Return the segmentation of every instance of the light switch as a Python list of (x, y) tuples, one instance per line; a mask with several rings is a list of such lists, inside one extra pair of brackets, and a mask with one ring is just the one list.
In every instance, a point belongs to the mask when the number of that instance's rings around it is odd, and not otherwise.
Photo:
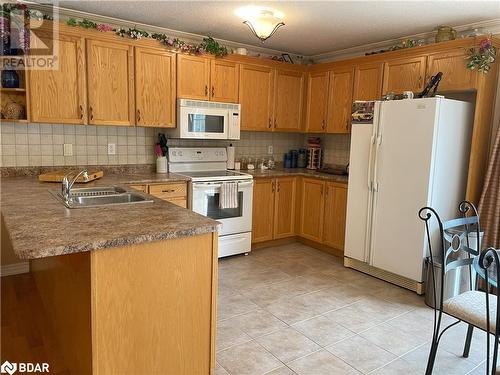
[(64, 144), (63, 147), (63, 155), (66, 156), (73, 156), (73, 151), (72, 146), (74, 145), (70, 144)]
[(112, 143), (108, 143), (108, 155), (115, 155), (116, 153), (116, 144)]
[(273, 147), (274, 146), (270, 145), (268, 147), (268, 154), (271, 155), (273, 154)]

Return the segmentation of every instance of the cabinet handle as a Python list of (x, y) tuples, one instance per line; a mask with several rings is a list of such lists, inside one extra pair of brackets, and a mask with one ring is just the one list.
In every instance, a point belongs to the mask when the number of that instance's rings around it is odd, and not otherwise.
[(422, 86), (422, 76), (419, 76), (418, 85), (419, 88), (423, 87)]
[(213, 85), (211, 91), (211, 96), (214, 97), (215, 97), (215, 89)]
[(205, 96), (208, 96), (208, 87), (209, 86), (205, 85)]
[(329, 189), (329, 188), (327, 185), (325, 192), (325, 197), (328, 197)]
[(277, 128), (277, 122), (275, 117), (274, 122), (274, 128)]
[(320, 190), (320, 194), (323, 195), (324, 191), (323, 186), (321, 186)]
[(162, 193), (170, 193), (175, 192), (175, 189), (169, 189), (165, 190), (161, 190)]
[(80, 119), (83, 119), (84, 115), (83, 106), (81, 105), (79, 105), (80, 113)]
[(272, 185), (272, 191), (274, 194), (275, 190), (275, 184), (273, 180)]
[(277, 182), (277, 192), (280, 192), (280, 182)]
[(323, 120), (321, 124), (321, 127), (324, 131), (325, 127), (325, 121)]
[(140, 122), (141, 118), (141, 114), (139, 108), (137, 111), (137, 122)]
[(270, 117), (268, 123), (268, 128), (270, 129), (272, 125), (272, 122)]
[(90, 120), (93, 120), (94, 116), (93, 115), (93, 110), (92, 106), (89, 107), (90, 115)]
[(349, 119), (347, 119), (346, 122), (346, 130), (349, 131)]

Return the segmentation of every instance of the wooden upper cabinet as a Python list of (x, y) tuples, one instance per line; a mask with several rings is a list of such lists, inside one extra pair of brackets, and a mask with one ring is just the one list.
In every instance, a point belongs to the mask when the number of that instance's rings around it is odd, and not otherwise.
[(181, 98), (199, 100), (209, 100), (210, 78), (210, 60), (205, 57), (193, 56), (191, 55), (177, 54), (177, 97)]
[(239, 95), (239, 102), (241, 105), (241, 130), (270, 131), (272, 127), (273, 111), (273, 92), (274, 72), (272, 68), (264, 66), (250, 65), (243, 64), (240, 66)]
[(306, 128), (307, 132), (324, 132), (326, 125), (326, 120), (328, 100), (329, 76), (329, 72), (320, 72), (318, 73), (310, 73), (308, 77), (307, 103), (306, 124)]
[(216, 59), (211, 61), (211, 73), (210, 77), (211, 83), (210, 100), (214, 101), (223, 102), (238, 103), (239, 73), (239, 65), (233, 62)]
[(344, 69), (335, 70), (330, 73), (329, 85), (328, 115), (327, 120), (326, 131), (329, 133), (349, 133), (351, 121), (352, 97), (354, 71), (352, 67), (342, 68)]
[(383, 62), (378, 62), (376, 63), (364, 64), (355, 66), (354, 78), (353, 101), (362, 100), (360, 101), (378, 100), (381, 98), (382, 92)]
[[(87, 106), (86, 97), (85, 44), (84, 38), (69, 36), (59, 33), (57, 41), (59, 50), (58, 55), (58, 68), (53, 70), (29, 70), (31, 120), (35, 122), (66, 123), (81, 124), (87, 122), (86, 110)], [(36, 34), (43, 40), (45, 36)]]
[(383, 93), (385, 94), (389, 92), (400, 93), (404, 91), (412, 91), (416, 94), (422, 91), (425, 85), (426, 56), (412, 58), (398, 59), (385, 62), (384, 66), (383, 83)]
[(123, 44), (92, 40), (87, 40), (88, 88), (89, 110), (89, 123), (99, 125), (132, 125), (135, 121), (134, 114), (135, 110), (134, 99), (134, 88), (133, 47)]
[(176, 121), (175, 117), (176, 95), (176, 76), (175, 72), (176, 60), (175, 54), (164, 50), (136, 47), (135, 52), (135, 90), (136, 112), (136, 121), (138, 126), (175, 127)]
[(296, 177), (283, 177), (275, 179), (275, 190), (274, 229), (274, 239), (289, 237), (294, 235), (295, 211), (296, 187)]
[(325, 206), (324, 213), (323, 236), (323, 243), (340, 250), (344, 250), (346, 217), (347, 199), (347, 186), (332, 182), (327, 182), (325, 185)]
[(439, 72), (444, 73), (438, 87), (438, 91), (455, 90), (466, 90), (475, 88), (476, 72), (471, 70), (466, 67), (467, 61), (465, 58), (466, 56), (463, 50), (457, 50), (438, 53), (429, 55), (428, 59), (426, 77), (426, 82), (434, 75)]
[(254, 179), (253, 196), (253, 206), (252, 229), (252, 243), (272, 240), (274, 227), (273, 223), (274, 219), (274, 207), (275, 185), (274, 179)]
[(301, 130), (304, 83), (304, 76), (301, 72), (281, 70), (277, 69), (275, 76), (275, 95), (274, 116), (273, 129), (280, 131), (297, 131)]
[(324, 181), (316, 179), (304, 178), (302, 180), (302, 196), (301, 219), (301, 235), (306, 238), (314, 241), (321, 242), (322, 238), (323, 226), (324, 198)]

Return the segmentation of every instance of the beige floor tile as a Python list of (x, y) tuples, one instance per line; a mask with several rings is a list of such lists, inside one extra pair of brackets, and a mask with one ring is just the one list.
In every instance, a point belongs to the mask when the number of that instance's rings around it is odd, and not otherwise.
[(343, 300), (332, 297), (333, 291), (329, 287), (328, 291), (322, 290), (293, 297), (290, 301), (299, 305), (307, 306), (319, 314), (321, 314), (344, 307), (346, 304)]
[[(399, 358), (385, 366), (370, 373), (370, 375), (422, 375), (423, 373), (422, 371), (416, 368), (411, 364), (404, 360)], [(441, 375), (446, 375), (445, 373)]]
[(279, 368), (269, 372), (264, 375), (295, 375), (296, 373), (289, 368), (285, 366)]
[(225, 296), (221, 296), (218, 300), (217, 307), (218, 310), (217, 315), (217, 320), (222, 320), (230, 318), (234, 316), (242, 314), (248, 312), (257, 308), (258, 306), (251, 301), (246, 297), (240, 294), (236, 293)]
[(236, 327), (250, 337), (255, 338), (287, 327), (288, 325), (265, 310), (258, 309), (250, 312), (224, 321), (225, 324)]
[(388, 321), (386, 322), (395, 329), (395, 332), (403, 332), (412, 335), (420, 337), (425, 340), (429, 341), (432, 339), (433, 327), (433, 321), (426, 318), (422, 318), (416, 311), (411, 311)]
[(227, 276), (222, 276), (222, 279), (230, 283), (232, 289), (239, 291), (250, 287), (256, 287), (274, 283), (285, 280), (290, 279), (291, 276), (281, 271), (276, 267), (270, 267), (266, 268), (255, 268), (250, 270), (240, 271), (239, 270), (229, 271)]
[[(454, 374), (458, 375), (462, 374), (466, 374), (475, 368), (477, 365), (462, 357), (449, 353), (443, 349), (438, 350), (438, 354), (435, 361), (433, 372), (435, 374)], [(424, 345), (403, 356), (402, 359), (412, 364), (412, 366), (418, 369), (423, 373), (425, 373), (430, 348), (430, 344), (428, 345)]]
[(216, 345), (217, 351), (223, 350), (232, 346), (247, 342), (253, 339), (243, 331), (237, 326), (231, 324), (230, 320), (226, 320), (217, 323)]
[(343, 375), (360, 374), (358, 371), (351, 367), (343, 361), (326, 350), (321, 350), (289, 363), (288, 366), (299, 375)]
[(330, 345), (347, 338), (355, 335), (355, 333), (326, 317), (321, 315), (317, 317), (294, 324), (292, 327), (300, 332), (321, 346), (325, 346)]
[(373, 344), (360, 336), (354, 336), (339, 342), (326, 348), (330, 352), (344, 361), (362, 373), (366, 374), (387, 364), (397, 358), (395, 355)]
[(262, 374), (283, 366), (283, 364), (256, 341), (252, 341), (235, 346), (220, 352), (217, 355), (217, 360), (226, 370), (231, 375), (257, 375)]
[(308, 293), (316, 290), (316, 288), (310, 285), (305, 277), (293, 277), (291, 279), (259, 287), (252, 286), (247, 289), (242, 290), (241, 293), (260, 306), (264, 306), (280, 300), (293, 297), (297, 295)]
[(297, 331), (291, 328), (287, 328), (256, 339), (259, 343), (280, 360), (285, 363), (286, 363), (320, 349), (318, 345)]
[(279, 319), (290, 325), (319, 315), (316, 311), (309, 306), (298, 303), (288, 299), (284, 300), (280, 300), (271, 304), (265, 306), (264, 309), (269, 312), (275, 316)]
[(376, 314), (373, 313), (373, 310), (368, 308), (361, 300), (339, 309), (326, 313), (325, 316), (340, 324), (350, 330), (357, 333), (361, 332), (375, 326), (376, 325), (382, 323), (382, 320), (378, 318)]
[(215, 374), (216, 375), (229, 375), (229, 373), (218, 363), (216, 363)]
[(428, 340), (415, 336), (399, 331), (399, 332), (393, 327), (386, 323), (383, 323), (360, 333), (361, 336), (382, 348), (398, 356), (405, 354), (410, 351), (425, 343)]

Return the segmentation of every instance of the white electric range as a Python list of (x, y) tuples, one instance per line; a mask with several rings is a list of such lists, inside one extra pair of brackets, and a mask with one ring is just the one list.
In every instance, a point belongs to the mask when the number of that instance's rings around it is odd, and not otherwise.
[[(169, 152), (169, 172), (179, 174), (190, 178), (189, 186), (188, 207), (199, 214), (209, 217), (220, 222), (222, 227), (219, 233), (219, 257), (223, 257), (243, 253), (248, 254), (251, 250), (252, 208), (253, 190), (253, 179), (251, 175), (235, 171), (226, 170), (227, 157), (226, 148), (212, 147), (192, 148), (170, 147)], [(222, 182), (232, 181), (238, 184), (238, 208), (219, 208), (219, 197)]]

